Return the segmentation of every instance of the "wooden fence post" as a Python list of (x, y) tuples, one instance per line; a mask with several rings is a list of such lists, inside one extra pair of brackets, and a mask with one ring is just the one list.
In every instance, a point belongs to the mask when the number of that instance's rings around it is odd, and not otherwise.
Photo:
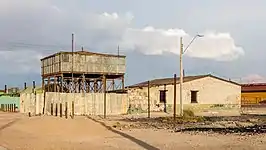
[(148, 81), (148, 118), (150, 118), (150, 81)]
[(175, 73), (174, 76), (174, 82), (173, 80), (174, 86), (174, 112), (173, 115), (175, 121), (176, 119), (176, 84), (177, 78)]
[(74, 117), (74, 101), (72, 101), (72, 120)]
[(60, 103), (60, 117), (62, 117), (62, 103)]
[(56, 102), (55, 112), (55, 116), (57, 116), (58, 112), (58, 104)]
[(53, 117), (53, 103), (51, 103), (51, 114)]
[(16, 104), (14, 104), (14, 112), (16, 112)]
[(68, 104), (69, 103), (65, 102), (65, 117), (67, 120), (68, 116)]

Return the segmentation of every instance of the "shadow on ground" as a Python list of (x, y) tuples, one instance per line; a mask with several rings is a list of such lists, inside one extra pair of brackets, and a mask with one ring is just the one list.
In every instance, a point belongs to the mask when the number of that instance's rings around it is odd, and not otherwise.
[(100, 124), (110, 131), (111, 131), (128, 139), (142, 147), (146, 149), (153, 150), (158, 150), (160, 149), (153, 146), (138, 139), (136, 139), (136, 138), (122, 132), (116, 130), (109, 126), (108, 126), (104, 123), (93, 118), (89, 117), (88, 118)]
[(14, 120), (0, 127), (0, 131), (4, 130), (4, 129), (9, 127), (18, 121), (18, 119), (17, 119), (15, 120)]

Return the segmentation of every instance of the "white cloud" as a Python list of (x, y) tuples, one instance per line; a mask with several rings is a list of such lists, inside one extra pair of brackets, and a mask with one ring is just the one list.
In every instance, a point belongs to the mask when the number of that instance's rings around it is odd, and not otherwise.
[[(39, 64), (39, 57), (48, 53), (45, 49), (54, 49), (54, 51), (48, 51), (51, 53), (67, 47), (66, 45), (70, 45), (71, 37), (71, 33), (74, 32), (76, 37), (77, 45), (84, 45), (87, 47), (104, 51), (111, 51), (115, 52), (118, 44), (123, 51), (128, 50), (136, 50), (148, 55), (159, 55), (165, 52), (170, 52), (175, 54), (179, 54), (179, 37), (184, 36), (184, 46), (194, 37), (182, 29), (175, 28), (171, 29), (159, 29), (152, 26), (148, 26), (143, 28), (137, 28), (133, 27), (133, 19), (137, 20), (132, 14), (128, 13), (124, 15), (119, 15), (116, 13), (106, 13), (98, 14), (86, 12), (80, 12), (78, 9), (74, 11), (65, 9), (52, 3), (52, 1), (41, 1), (26, 0), (21, 3), (14, 5), (14, 1), (2, 0), (0, 3), (0, 19), (4, 21), (0, 28), (0, 40), (6, 42), (1, 44), (0, 49), (10, 49), (8, 42), (15, 42), (22, 41), (23, 43), (51, 45), (59, 45), (56, 47), (49, 46), (49, 48), (42, 46), (33, 47), (28, 45), (29, 51), (22, 51), (20, 46), (12, 47), (13, 50), (21, 51), (18, 53), (2, 52), (4, 56), (18, 58), (20, 54), (33, 57), (30, 60), (25, 56), (25, 61), (21, 60), (20, 64), (27, 67), (19, 67), (17, 71), (29, 71), (36, 70), (36, 65), (32, 64)], [(186, 55), (193, 57), (212, 59), (220, 61), (229, 61), (237, 58), (244, 54), (244, 50), (235, 44), (234, 40), (229, 33), (222, 33), (211, 31), (206, 31), (203, 38), (196, 40), (187, 51)], [(16, 61), (12, 62), (8, 59), (11, 63), (19, 63)], [(31, 61), (34, 63), (27, 63)], [(29, 50), (35, 50), (33, 52)]]
[[(179, 39), (181, 36), (184, 37), (183, 43), (185, 49), (189, 41), (193, 39), (193, 36), (187, 34), (184, 30), (180, 29), (155, 29), (152, 27), (147, 27), (143, 29), (127, 29), (127, 31), (124, 35), (122, 43), (125, 44), (122, 46), (131, 49), (136, 49), (146, 54), (161, 54), (164, 52), (171, 52), (179, 55)], [(244, 54), (244, 49), (235, 45), (234, 40), (229, 33), (224, 33), (212, 32), (208, 31), (203, 33), (204, 37), (199, 38), (194, 41), (188, 49), (186, 54), (191, 57), (203, 58), (214, 59), (220, 61), (229, 61), (235, 59)]]
[(227, 61), (231, 60), (236, 59), (242, 55), (244, 55), (244, 51), (242, 47), (240, 47), (236, 46), (234, 40), (231, 36), (230, 33), (221, 33), (208, 31), (203, 33), (205, 35), (203, 38), (197, 39), (199, 40), (191, 45), (191, 50), (188, 54), (193, 57), (206, 58), (215, 59), (221, 61)]
[(251, 75), (247, 75), (247, 76), (243, 78), (243, 82), (246, 83), (265, 83), (266, 81), (266, 77), (262, 76), (258, 74), (249, 74)]

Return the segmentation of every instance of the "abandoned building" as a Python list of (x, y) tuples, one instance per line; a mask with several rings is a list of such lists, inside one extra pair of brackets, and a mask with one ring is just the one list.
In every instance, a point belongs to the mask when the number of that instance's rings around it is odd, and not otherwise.
[(124, 91), (125, 60), (126, 56), (120, 55), (104, 54), (85, 51), (68, 52), (59, 52), (43, 58), (41, 60), (42, 91), (37, 93), (36, 93), (34, 87), (30, 93), (25, 92), (21, 94), (21, 112), (26, 113), (30, 112), (34, 114), (53, 114), (58, 109), (62, 107), (67, 110), (69, 110), (68, 113), (72, 112), (77, 115), (85, 115), (90, 114), (94, 115), (119, 114), (126, 113), (127, 109), (127, 95), (123, 92), (118, 93), (112, 92), (117, 90)]
[[(234, 82), (227, 80), (208, 74), (209, 75), (188, 76), (184, 77), (183, 90), (183, 102), (184, 110), (188, 109), (194, 111), (194, 113), (200, 113), (205, 112), (216, 113), (231, 112), (239, 113), (241, 104), (241, 86)], [(151, 111), (160, 111), (173, 112), (174, 96), (174, 78), (165, 78), (161, 79), (157, 79), (149, 81), (150, 88), (149, 90)], [(130, 108), (139, 111), (146, 111), (148, 107), (148, 81), (126, 87), (128, 91), (129, 102)], [(176, 92), (177, 112), (179, 112), (179, 90), (179, 78), (177, 78)]]
[(257, 104), (261, 103), (266, 102), (266, 83), (254, 83), (250, 84), (242, 84), (241, 87), (242, 87), (241, 89), (242, 105)]

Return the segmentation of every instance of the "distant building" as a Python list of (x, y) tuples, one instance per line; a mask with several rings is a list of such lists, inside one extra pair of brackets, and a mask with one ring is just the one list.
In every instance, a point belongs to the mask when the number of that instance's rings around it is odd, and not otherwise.
[(11, 88), (7, 89), (7, 86), (5, 86), (5, 90), (0, 90), (0, 107), (1, 105), (0, 109), (4, 109), (2, 108), (4, 104), (6, 106), (11, 104), (15, 106), (16, 110), (17, 111), (18, 111), (20, 106), (19, 97), (19, 88)]
[(19, 94), (19, 89), (20, 88), (16, 87), (7, 88), (7, 85), (4, 86), (6, 87), (2, 90), (0, 90), (0, 94), (4, 95), (2, 94), (7, 95), (15, 95)]
[(5, 92), (5, 90), (0, 90), (0, 94), (4, 94)]
[[(187, 109), (194, 111), (196, 113), (208, 112), (213, 113), (226, 112), (230, 112), (232, 111), (238, 113), (240, 109), (241, 101), (241, 86), (237, 83), (227, 80), (208, 74), (209, 75), (188, 76), (184, 77), (183, 90), (183, 98), (184, 110)], [(173, 112), (174, 96), (174, 84), (173, 86), (174, 78), (164, 78), (162, 79), (156, 79), (150, 81), (150, 95), (151, 111), (160, 111)], [(140, 110), (146, 111), (148, 107), (148, 91), (147, 87), (149, 82), (144, 82), (127, 87), (128, 91), (129, 102), (131, 109)], [(177, 109), (177, 113), (179, 113), (179, 104), (180, 99), (179, 97), (180, 93), (179, 86), (179, 78), (177, 78), (176, 95)]]
[(0, 90), (0, 96), (8, 96), (15, 97), (19, 97), (19, 88), (18, 87), (14, 87), (8, 88), (6, 86), (4, 90)]
[(242, 87), (241, 90), (242, 103), (245, 104), (258, 104), (263, 101), (266, 100), (266, 83), (253, 83), (251, 84), (242, 84), (241, 87)]
[(15, 94), (19, 93), (19, 88), (17, 87), (12, 87), (8, 89), (8, 94)]

